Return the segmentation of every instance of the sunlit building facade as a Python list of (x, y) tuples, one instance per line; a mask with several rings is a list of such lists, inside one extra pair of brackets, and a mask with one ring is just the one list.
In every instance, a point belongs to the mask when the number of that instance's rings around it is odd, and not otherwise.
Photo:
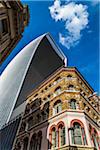
[(28, 6), (26, 5), (21, 5), (23, 4), (19, 1), (18, 0), (10, 1), (2, 0), (4, 1), (0, 1), (0, 65), (3, 62), (13, 49), (17, 44), (22, 37), (22, 34), (24, 30), (25, 26), (27, 26), (29, 21), (29, 13)]
[(61, 67), (52, 74), (27, 96), (27, 102), (25, 110), (17, 132), (17, 134), (13, 146), (13, 150), (70, 150), (100, 150), (100, 143), (99, 139), (100, 131), (100, 125), (99, 110), (100, 112), (99, 103), (99, 98), (96, 94), (91, 87), (75, 67)]

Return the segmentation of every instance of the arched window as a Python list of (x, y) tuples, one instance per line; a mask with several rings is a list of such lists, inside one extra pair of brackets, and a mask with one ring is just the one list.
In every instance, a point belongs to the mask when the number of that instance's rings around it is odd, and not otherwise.
[(68, 87), (68, 90), (74, 90), (74, 85), (70, 84)]
[(27, 150), (28, 144), (28, 137), (26, 137), (25, 139), (24, 137), (23, 144), (23, 150)]
[(53, 111), (53, 115), (54, 115), (62, 111), (62, 104), (61, 100), (57, 100), (54, 104)]
[(52, 148), (55, 148), (56, 146), (56, 141), (57, 143), (56, 138), (56, 129), (57, 128), (53, 127), (51, 132), (51, 136), (52, 142), (51, 140), (52, 146)]
[(66, 142), (65, 137), (65, 126), (63, 122), (62, 121), (58, 123), (57, 126), (53, 125), (50, 130), (49, 138), (49, 142), (48, 145), (49, 149), (55, 149), (55, 147), (58, 148), (56, 147), (60, 147), (64, 145), (65, 145)]
[(59, 141), (58, 139), (59, 143), (59, 146), (61, 146), (65, 145), (65, 129), (64, 125), (60, 124), (58, 127), (58, 137)]
[(55, 89), (54, 94), (54, 96), (59, 95), (61, 92), (61, 87), (59, 86)]
[(76, 100), (75, 99), (71, 99), (70, 104), (70, 108), (72, 109), (76, 109)]
[(61, 77), (60, 76), (56, 78), (55, 81), (57, 83), (60, 81)]
[(72, 143), (78, 145), (87, 145), (86, 137), (84, 129), (78, 122), (74, 122), (73, 124), (73, 128), (72, 126), (73, 130), (71, 130), (72, 132)]
[(35, 150), (36, 146), (36, 134), (33, 134), (32, 138), (31, 138), (29, 150)]
[(33, 96), (35, 97), (39, 96), (38, 95), (38, 93)]
[(69, 74), (67, 77), (69, 79), (73, 78), (71, 77), (73, 76)]

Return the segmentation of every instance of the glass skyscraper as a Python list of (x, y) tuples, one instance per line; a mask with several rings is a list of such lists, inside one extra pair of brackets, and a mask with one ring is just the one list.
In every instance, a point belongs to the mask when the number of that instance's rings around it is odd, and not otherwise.
[(2, 126), (6, 124), (24, 111), (26, 97), (34, 88), (44, 80), (52, 73), (58, 68), (64, 65), (66, 65), (66, 58), (54, 42), (52, 38), (49, 33), (48, 33), (41, 36), (34, 40), (30, 43), (18, 53), (16, 57), (11, 61), (4, 71), (1, 76), (0, 85), (1, 86), (0, 91), (0, 128), (2, 128)]

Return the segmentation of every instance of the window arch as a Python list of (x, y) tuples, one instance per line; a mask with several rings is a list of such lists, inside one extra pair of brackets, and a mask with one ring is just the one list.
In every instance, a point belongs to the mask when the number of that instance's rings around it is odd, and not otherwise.
[(60, 76), (56, 78), (55, 81), (57, 83), (60, 81), (61, 77)]
[(23, 150), (27, 150), (28, 144), (28, 137), (26, 137), (25, 139), (24, 137), (23, 144)]
[(42, 131), (40, 131), (36, 134), (35, 132), (33, 135), (31, 139), (30, 144), (29, 150), (41, 150), (41, 146), (42, 138)]
[(72, 109), (76, 109), (76, 100), (75, 99), (71, 99), (70, 102), (70, 108)]
[(54, 94), (55, 96), (60, 94), (61, 92), (61, 87), (59, 86), (54, 90)]
[(61, 100), (57, 100), (54, 104), (53, 109), (53, 115), (54, 115), (62, 111), (62, 104)]
[(62, 88), (59, 86), (54, 90), (55, 92), (57, 91)]
[(72, 75), (70, 74), (66, 76), (68, 77), (66, 78), (71, 79), (72, 77)]
[(39, 96), (38, 95), (38, 93), (33, 96), (35, 97)]
[(68, 90), (74, 90), (74, 85), (70, 84), (68, 87)]
[(49, 136), (49, 146), (48, 144), (49, 149), (53, 149), (52, 148), (54, 149), (56, 147), (60, 147), (64, 145), (65, 145), (66, 141), (65, 140), (65, 126), (63, 122), (62, 121), (60, 122), (56, 125), (57, 126), (53, 125), (51, 126)]
[(58, 145), (61, 146), (65, 145), (65, 128), (64, 124), (60, 123), (62, 124), (59, 124), (58, 129)]
[(71, 134), (72, 138), (72, 144), (81, 145), (87, 145), (86, 137), (84, 128), (82, 123), (79, 122), (81, 121), (73, 121), (72, 126)]

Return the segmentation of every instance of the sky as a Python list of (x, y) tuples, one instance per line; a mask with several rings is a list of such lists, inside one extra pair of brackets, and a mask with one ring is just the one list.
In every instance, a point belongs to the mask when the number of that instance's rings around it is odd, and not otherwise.
[(54, 39), (57, 44), (66, 56), (68, 59), (68, 66), (75, 66), (84, 77), (87, 81), (98, 94), (100, 95), (100, 89), (99, 82), (100, 84), (99, 73), (99, 62), (99, 41), (100, 43), (99, 36), (99, 1), (91, 0), (88, 1), (84, 0), (79, 1), (75, 0), (74, 1), (68, 0), (62, 1), (58, 0), (52, 1), (51, 0), (45, 1), (34, 1), (24, 0), (26, 1), (21, 0), (23, 4), (27, 4), (29, 6), (30, 16), (30, 20), (28, 25), (25, 29), (22, 39), (20, 41), (8, 57), (4, 62), (0, 68), (0, 73), (2, 73), (11, 60), (31, 41), (42, 34), (49, 32)]

